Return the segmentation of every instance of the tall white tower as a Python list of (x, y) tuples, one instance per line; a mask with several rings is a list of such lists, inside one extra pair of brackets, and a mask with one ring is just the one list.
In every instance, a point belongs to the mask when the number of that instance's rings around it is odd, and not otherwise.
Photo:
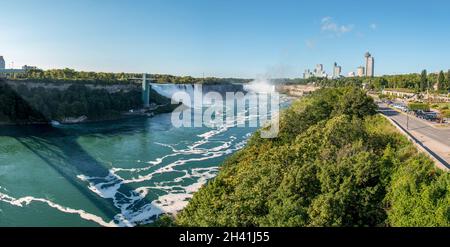
[(0, 56), (0, 69), (5, 69), (5, 61), (3, 57), (4, 56)]
[(368, 51), (365, 55), (366, 65), (365, 73), (366, 77), (373, 77), (374, 75), (374, 59)]
[(338, 66), (336, 62), (335, 62), (333, 66), (333, 71), (332, 78), (335, 79), (340, 77), (341, 73), (341, 66)]

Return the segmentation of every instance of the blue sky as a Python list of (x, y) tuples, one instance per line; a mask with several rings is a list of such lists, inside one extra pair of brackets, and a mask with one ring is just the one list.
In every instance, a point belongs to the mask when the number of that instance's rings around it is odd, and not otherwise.
[(375, 58), (375, 73), (379, 75), (416, 72), (426, 68), (430, 71), (450, 69), (450, 1), (386, 1), (325, 1), (201, 0), (127, 0), (27, 0), (0, 0), (0, 55), (5, 56), (8, 65), (13, 60), (16, 67), (26, 64), (35, 65), (44, 69), (69, 67), (79, 70), (115, 72), (135, 72), (164, 73), (180, 75), (231, 77), (244, 77), (253, 78), (258, 76), (281, 77), (300, 77), (304, 69), (313, 68), (316, 63), (323, 63), (328, 72), (335, 61), (342, 66), (345, 75), (363, 63), (363, 54), (369, 50)]

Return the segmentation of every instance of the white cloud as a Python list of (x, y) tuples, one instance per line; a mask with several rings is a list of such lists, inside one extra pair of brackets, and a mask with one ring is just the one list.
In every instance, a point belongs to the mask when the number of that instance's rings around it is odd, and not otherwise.
[(346, 25), (342, 26), (341, 26), (339, 30), (341, 33), (344, 33), (352, 31), (354, 27), (353, 25), (349, 25), (345, 26)]
[(345, 25), (340, 25), (334, 21), (332, 17), (326, 16), (328, 17), (323, 17), (321, 21), (321, 30), (325, 32), (330, 32), (335, 34), (338, 36), (352, 31), (354, 27), (355, 26), (351, 24)]
[(332, 17), (328, 16), (324, 17), (323, 17), (321, 21), (323, 23), (330, 22), (332, 19)]
[(374, 23), (373, 22), (370, 26), (370, 27), (372, 30), (376, 30), (377, 29), (377, 25)]
[(313, 40), (309, 39), (305, 41), (305, 43), (307, 47), (308, 48), (313, 49), (311, 48), (315, 48), (316, 44), (317, 43)]

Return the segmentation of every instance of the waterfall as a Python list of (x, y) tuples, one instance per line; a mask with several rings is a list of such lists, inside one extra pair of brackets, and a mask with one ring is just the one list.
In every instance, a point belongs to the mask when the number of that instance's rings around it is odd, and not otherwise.
[(268, 93), (272, 93), (276, 91), (275, 89), (275, 85), (274, 85), (269, 81), (271, 80), (266, 79), (262, 78), (264, 79), (258, 79), (254, 80), (249, 83), (244, 85), (244, 89), (247, 91), (254, 92)]
[(194, 91), (194, 85), (192, 84), (164, 84), (152, 83), (151, 85), (154, 90), (160, 94), (166, 97), (171, 98), (173, 94), (177, 93), (178, 92), (185, 92), (191, 96), (192, 97), (193, 97)]
[[(197, 92), (195, 95), (199, 96), (204, 95), (210, 92), (216, 92), (225, 97), (227, 92), (246, 92), (242, 84), (210, 84), (206, 85), (194, 84), (166, 84), (152, 83), (151, 85), (154, 90), (158, 93), (166, 97), (171, 98), (175, 93), (179, 92), (183, 92), (187, 93), (190, 97), (192, 106), (194, 98), (194, 93)], [(198, 91), (195, 90), (202, 90)]]

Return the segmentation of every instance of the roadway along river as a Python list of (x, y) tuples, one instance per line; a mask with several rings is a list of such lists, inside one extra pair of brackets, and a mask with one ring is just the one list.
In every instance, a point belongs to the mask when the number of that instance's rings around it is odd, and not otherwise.
[(401, 125), (403, 129), (410, 133), (415, 138), (424, 146), (433, 152), (435, 156), (438, 156), (443, 166), (450, 169), (450, 129), (446, 128), (442, 128), (432, 127), (431, 123), (427, 123), (426, 120), (422, 120), (410, 115), (408, 120), (406, 113), (401, 113), (389, 108), (386, 104), (378, 103), (379, 108), (381, 113), (387, 116)]
[[(247, 139), (257, 129), (249, 127), (236, 127), (236, 121), (216, 128), (174, 128), (171, 124), (171, 114), (162, 114), (151, 118), (141, 118), (102, 123), (67, 125), (55, 127), (33, 126), (2, 126), (0, 130), (0, 226), (133, 226), (137, 223), (151, 222), (155, 217), (163, 212), (175, 212), (183, 208), (194, 192), (208, 180), (215, 176), (222, 161), (227, 157), (244, 146)], [(289, 104), (289, 99), (283, 98), (285, 106)], [(255, 116), (246, 116), (241, 121)]]

